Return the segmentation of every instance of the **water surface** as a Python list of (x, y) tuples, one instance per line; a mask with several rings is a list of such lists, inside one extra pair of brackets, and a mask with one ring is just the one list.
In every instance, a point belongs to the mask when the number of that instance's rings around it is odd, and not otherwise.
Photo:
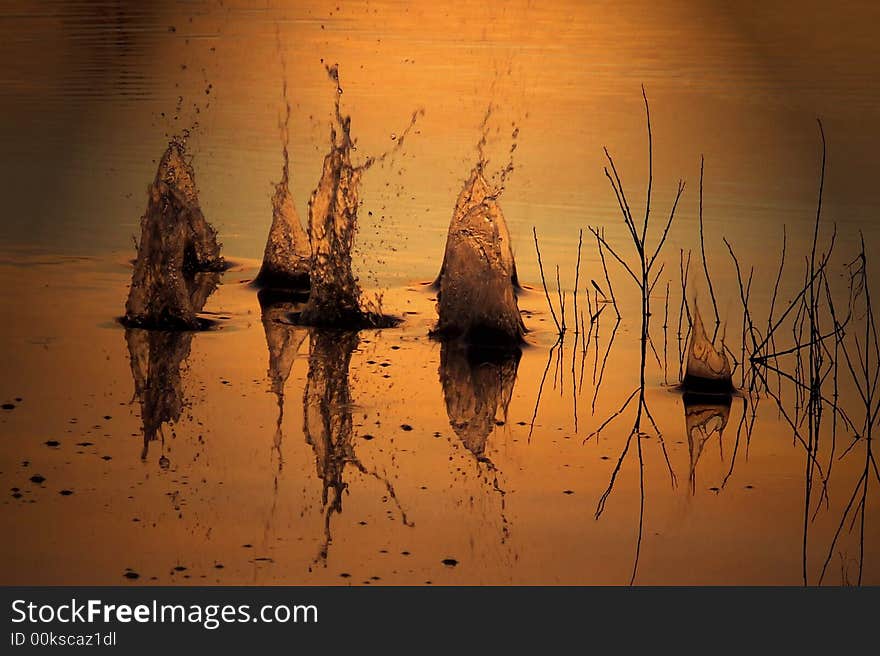
[[(680, 257), (692, 256), (687, 296), (710, 315), (697, 228), (700, 155), (705, 155), (705, 245), (719, 311), (733, 352), (739, 353), (742, 313), (735, 269), (722, 237), (733, 243), (744, 270), (755, 267), (750, 299), (756, 316), (767, 317), (785, 224), (788, 255), (777, 308), (800, 290), (815, 214), (819, 166), (818, 115), (829, 139), (821, 247), (838, 224), (834, 275), (844, 295), (846, 264), (857, 255), (858, 229), (875, 246), (877, 118), (876, 6), (863, 2), (840, 12), (820, 4), (754, 3), (727, 10), (708, 2), (455, 4), (372, 2), (355, 7), (330, 3), (135, 3), (105, 2), (6, 3), (0, 21), (2, 178), (7, 182), (0, 263), (2, 366), (0, 430), (0, 478), (7, 491), (0, 515), (3, 583), (404, 583), (629, 583), (634, 572), (639, 584), (794, 584), (880, 582), (880, 526), (875, 478), (867, 489), (863, 533), (846, 509), (865, 465), (863, 443), (845, 455), (844, 430), (833, 452), (827, 439), (816, 456), (829, 475), (826, 498), (815, 491), (805, 513), (806, 453), (774, 401), (764, 396), (751, 432), (741, 420), (751, 400), (695, 404), (677, 392)], [(338, 335), (289, 325), (284, 310), (264, 309), (247, 281), (256, 275), (272, 215), (272, 184), (281, 178), (284, 78), (290, 100), (290, 188), (300, 217), (320, 177), (336, 91), (323, 64), (339, 64), (342, 103), (362, 158), (391, 150), (415, 111), (423, 109), (404, 146), (364, 174), (355, 261), (364, 289), (383, 293), (383, 309), (405, 319), (399, 327)], [(644, 435), (644, 516), (636, 458), (626, 457), (599, 519), (595, 514), (628, 436), (631, 418), (624, 416), (587, 440), (638, 385), (640, 301), (629, 277), (608, 260), (622, 321), (607, 306), (586, 344), (570, 330), (560, 347), (542, 288), (531, 233), (535, 225), (552, 294), (558, 265), (571, 329), (578, 229), (599, 225), (610, 243), (632, 258), (631, 245), (603, 169), (608, 145), (634, 207), (644, 207), (647, 165), (642, 83), (649, 96), (654, 140), (654, 239), (659, 233), (680, 177), (688, 183), (661, 257), (665, 267), (653, 295), (656, 357), (648, 360), (646, 397), (664, 442), (651, 430)], [(519, 277), (530, 288), (518, 299), (529, 333), (521, 357), (474, 363), (460, 350), (427, 338), (437, 318), (432, 292), (421, 284), (437, 276), (456, 196), (476, 161), (482, 121), (491, 106), (487, 152), (497, 172), (517, 145), (500, 203), (509, 224)], [(123, 311), (145, 191), (170, 136), (188, 128), (201, 206), (234, 263), (204, 308), (216, 329), (179, 335), (126, 330), (114, 321)], [(596, 242), (584, 229), (578, 303), (592, 278), (608, 292)], [(847, 404), (858, 400), (854, 388), (841, 384)]]

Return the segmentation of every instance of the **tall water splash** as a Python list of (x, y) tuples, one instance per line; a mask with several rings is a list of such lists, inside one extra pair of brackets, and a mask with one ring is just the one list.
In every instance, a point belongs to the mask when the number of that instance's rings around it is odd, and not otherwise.
[(352, 270), (352, 246), (357, 227), (358, 191), (363, 169), (352, 165), (351, 158), (350, 118), (340, 116), (337, 100), (336, 125), (331, 128), (331, 148), (324, 160), (321, 178), (311, 197), (309, 207), (309, 238), (311, 246), (311, 291), (309, 301), (302, 314), (302, 322), (313, 325), (356, 325), (362, 323), (364, 314), (361, 308), (361, 290)]
[(509, 244), (504, 238), (504, 218), (499, 206), (492, 200), (481, 203), (473, 208), (452, 227), (447, 238), (445, 261), (439, 287), (437, 304), (438, 318), (436, 333), (442, 336), (461, 337), (470, 342), (491, 345), (514, 345), (522, 342), (525, 330), (512, 281), (515, 273), (509, 253)]
[(694, 302), (693, 327), (688, 352), (684, 385), (686, 389), (694, 391), (728, 393), (733, 390), (731, 367), (722, 343), (719, 348), (707, 336), (698, 308)]
[[(514, 129), (509, 153), (510, 159), (505, 167), (501, 170), (499, 184), (493, 187), (489, 185), (485, 177), (485, 171), (488, 161), (485, 152), (485, 147), (488, 140), (488, 125), (492, 112), (492, 107), (490, 104), (481, 124), (482, 135), (477, 144), (478, 161), (472, 170), (457, 198), (448, 232), (452, 233), (458, 224), (462, 222), (469, 212), (484, 203), (493, 204), (497, 210), (496, 214), (501, 214), (497, 200), (503, 191), (507, 176), (513, 171), (513, 154), (516, 149), (516, 139), (518, 135), (518, 129)], [(507, 267), (511, 270), (511, 281), (517, 291), (521, 290), (516, 268), (509, 231), (506, 221), (502, 220), (498, 223), (499, 238), (502, 243), (501, 253)], [(438, 288), (445, 272), (449, 245), (448, 241), (440, 271), (433, 284), (434, 288)]]
[(408, 127), (397, 139), (394, 149), (378, 157), (369, 157), (359, 165), (353, 164), (351, 153), (356, 147), (350, 131), (351, 118), (341, 113), (338, 67), (327, 67), (327, 73), (336, 86), (333, 121), (330, 131), (330, 150), (324, 159), (321, 177), (310, 199), (308, 232), (311, 249), (310, 277), (311, 289), (309, 300), (300, 317), (302, 323), (318, 326), (354, 328), (395, 324), (392, 318), (382, 316), (379, 308), (363, 302), (361, 289), (352, 269), (352, 249), (358, 226), (359, 190), (362, 174), (374, 164), (401, 148), (405, 138), (421, 112), (415, 112)]
[(361, 473), (377, 479), (385, 485), (389, 498), (398, 506), (404, 525), (411, 525), (397, 499), (393, 486), (387, 479), (363, 465), (355, 453), (352, 411), (353, 402), (349, 381), (349, 369), (352, 355), (359, 343), (358, 333), (351, 331), (310, 328), (309, 333), (309, 369), (303, 395), (304, 429), (307, 442), (314, 451), (317, 476), (322, 482), (322, 502), (324, 509), (324, 539), (316, 560), (325, 563), (332, 540), (331, 529), (331, 517), (342, 512), (343, 494), (349, 486), (344, 480), (345, 471), (350, 465)]
[(130, 326), (164, 329), (197, 329), (202, 325), (196, 314), (202, 309), (204, 288), (194, 280), (198, 272), (223, 270), (226, 264), (221, 255), (216, 231), (206, 220), (200, 208), (193, 169), (186, 156), (185, 141), (181, 138), (173, 138), (160, 161), (154, 181), (148, 189), (149, 198), (146, 212), (141, 219), (141, 235), (125, 312), (125, 323)]
[(284, 121), (280, 125), (283, 148), (283, 163), (281, 180), (276, 184), (272, 198), (272, 222), (266, 244), (261, 269), (254, 283), (261, 287), (284, 289), (295, 291), (306, 291), (309, 287), (309, 275), (311, 252), (308, 235), (303, 227), (295, 206), (289, 187), (290, 170), (289, 153), (289, 124), (291, 112), (291, 106), (287, 96), (287, 84), (285, 79), (284, 86), (284, 95), (286, 110)]
[[(486, 125), (492, 108), (483, 120), (483, 135), (478, 145), (479, 161), (470, 174), (457, 198), (449, 228), (442, 266), (436, 282), (438, 322), (434, 333), (442, 337), (461, 338), (472, 343), (503, 346), (514, 346), (522, 342), (526, 331), (518, 307), (516, 295), (519, 285), (509, 230), (498, 200), (507, 174), (513, 169), (512, 160), (502, 172), (500, 185), (491, 188), (484, 175), (486, 160), (483, 150), (487, 137)], [(515, 140), (510, 152), (515, 150)]]
[[(129, 353), (131, 371), (134, 384), (134, 394), (140, 405), (143, 439), (142, 460), (147, 458), (150, 444), (162, 435), (163, 426), (177, 422), (185, 405), (182, 381), (182, 368), (190, 353), (194, 332), (187, 331), (150, 330), (128, 327), (124, 333)], [(190, 282), (194, 287), (192, 295), (194, 312), (199, 312), (217, 285), (219, 273), (197, 273)], [(160, 465), (167, 466), (168, 460), (163, 454), (160, 459)]]

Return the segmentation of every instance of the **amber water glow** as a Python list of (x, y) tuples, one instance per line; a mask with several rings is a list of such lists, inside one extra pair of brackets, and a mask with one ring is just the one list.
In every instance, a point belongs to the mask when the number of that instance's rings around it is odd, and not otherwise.
[[(776, 304), (777, 314), (802, 289), (816, 211), (820, 154), (815, 118), (821, 115), (829, 149), (819, 255), (838, 231), (828, 274), (836, 297), (843, 299), (862, 229), (872, 270), (880, 197), (876, 183), (880, 94), (874, 80), (880, 57), (873, 35), (879, 10), (868, 2), (838, 13), (819, 3), (748, 3), (733, 11), (708, 2), (395, 3), (271, 2), (126, 3), (106, 2), (9, 2), (0, 12), (0, 138), (6, 207), (0, 229), (0, 367), (0, 532), (0, 583), (7, 584), (644, 584), (880, 584), (880, 480), (849, 425), (821, 438), (817, 474), (789, 421), (803, 400), (774, 377), (783, 398), (694, 399), (679, 392), (681, 261), (691, 258), (685, 297), (715, 326), (701, 256), (698, 223), (700, 156), (704, 155), (705, 251), (726, 343), (741, 360), (743, 311), (728, 239), (751, 282), (750, 308), (765, 330), (785, 229), (787, 257)], [(390, 153), (363, 172), (354, 259), (361, 288), (402, 324), (348, 334), (293, 325), (289, 307), (262, 306), (253, 285), (272, 218), (272, 191), (282, 174), (283, 80), (289, 102), (289, 189), (300, 218), (320, 178), (336, 98), (351, 121), (355, 163)], [(232, 265), (202, 310), (212, 330), (165, 334), (120, 326), (147, 189), (170, 137), (186, 131), (202, 209)], [(479, 158), (478, 144), (485, 133), (488, 182), (498, 185), (523, 292), (517, 299), (528, 334), (521, 355), (473, 361), (464, 349), (428, 338), (438, 318), (430, 282), (438, 273), (457, 196)], [(629, 438), (633, 407), (596, 433), (639, 384), (640, 299), (632, 278), (604, 252), (621, 319), (607, 302), (591, 326), (597, 287), (610, 294), (592, 226), (632, 262), (632, 245), (604, 170), (607, 145), (641, 222), (648, 171), (642, 83), (650, 100), (654, 164), (651, 243), (657, 242), (681, 177), (687, 184), (658, 264), (664, 267), (654, 288), (645, 395), (655, 426), (642, 425), (643, 488), (634, 447), (614, 470)], [(533, 239), (534, 226), (557, 315), (556, 265), (569, 328), (561, 343), (542, 288)], [(852, 418), (858, 414), (858, 393), (841, 364), (839, 396)], [(328, 83), (326, 65), (339, 64), (340, 90)], [(582, 228), (577, 313), (572, 298)], [(867, 493), (853, 496), (867, 470)]]

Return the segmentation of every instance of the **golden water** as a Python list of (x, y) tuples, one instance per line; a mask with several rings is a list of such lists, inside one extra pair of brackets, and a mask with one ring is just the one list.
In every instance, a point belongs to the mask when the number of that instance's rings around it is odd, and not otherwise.
[[(751, 432), (748, 400), (696, 401), (674, 391), (687, 343), (678, 339), (681, 258), (691, 252), (687, 297), (696, 297), (711, 332), (697, 226), (700, 153), (705, 155), (704, 209), (707, 257), (727, 344), (739, 359), (741, 308), (735, 270), (721, 237), (729, 239), (746, 271), (754, 265), (751, 299), (755, 315), (766, 319), (786, 224), (788, 256), (776, 312), (801, 288), (816, 202), (819, 150), (814, 118), (822, 116), (829, 150), (821, 246), (839, 223), (833, 274), (843, 276), (863, 228), (871, 261), (880, 192), (873, 182), (878, 145), (876, 6), (856, 3), (845, 12), (820, 4), (752, 3), (725, 10), (707, 2), (517, 2), (492, 5), (372, 2), (354, 7), (331, 2), (150, 4), (107, 2), (6, 3), (0, 23), (2, 177), (7, 183), (0, 263), (2, 366), (0, 430), (1, 525), (1, 583), (123, 583), (127, 567), (144, 583), (629, 583), (642, 524), (636, 584), (803, 584), (857, 582), (880, 583), (880, 507), (874, 478), (865, 497), (864, 541), (850, 515), (837, 542), (833, 539), (865, 466), (864, 441), (840, 458), (851, 437), (841, 428), (833, 457), (826, 439), (816, 458), (833, 466), (824, 500), (815, 489), (804, 519), (806, 453), (772, 399), (763, 398)], [(362, 177), (353, 259), (359, 287), (405, 321), (395, 328), (337, 335), (289, 324), (287, 309), (260, 302), (253, 287), (273, 217), (271, 197), (282, 168), (283, 79), (291, 105), (288, 186), (298, 216), (309, 217), (308, 200), (320, 181), (334, 107), (325, 66), (334, 64), (344, 80), (341, 108), (352, 119), (356, 162), (391, 151)], [(521, 356), (483, 363), (427, 337), (438, 319), (432, 290), (457, 196), (473, 167), (488, 105), (492, 105), (485, 152), (492, 168), (506, 167), (514, 128), (517, 146), (501, 200), (513, 247), (528, 343)], [(120, 328), (145, 192), (170, 137), (187, 127), (202, 210), (232, 263), (201, 315), (218, 323), (211, 331), (173, 335)], [(654, 150), (654, 242), (681, 176), (688, 183), (661, 259), (665, 269), (651, 299), (654, 354), (648, 353), (646, 398), (664, 442), (651, 429), (638, 441), (644, 454), (644, 517), (636, 458), (627, 455), (598, 520), (595, 513), (628, 437), (627, 415), (590, 437), (638, 385), (640, 304), (632, 279), (605, 253), (621, 322), (607, 303), (586, 342), (575, 338), (573, 298), (579, 228), (599, 226), (610, 244), (629, 254), (628, 234), (603, 170), (608, 145), (633, 207), (643, 207), (648, 171), (642, 83), (651, 103)], [(610, 296), (595, 240), (585, 228), (579, 277), (579, 312), (594, 312), (582, 292), (593, 281)], [(546, 278), (557, 312), (556, 265), (566, 302), (567, 338), (558, 346), (534, 252), (532, 225), (539, 235)], [(417, 109), (424, 109), (400, 148), (394, 148)], [(851, 405), (858, 397), (844, 380), (840, 394)]]

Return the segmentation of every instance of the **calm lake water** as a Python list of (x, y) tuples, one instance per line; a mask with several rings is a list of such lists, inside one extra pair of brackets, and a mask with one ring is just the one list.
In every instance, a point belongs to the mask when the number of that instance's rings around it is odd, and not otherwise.
[[(0, 426), (0, 530), (16, 537), (0, 545), (0, 583), (441, 584), (491, 583), (724, 584), (880, 583), (880, 481), (861, 422), (832, 427), (829, 410), (816, 449), (805, 447), (802, 396), (792, 381), (773, 378), (770, 393), (699, 404), (678, 393), (683, 260), (692, 257), (684, 296), (712, 319), (698, 229), (701, 154), (706, 257), (726, 343), (741, 361), (743, 310), (728, 239), (750, 284), (750, 310), (765, 331), (785, 230), (786, 254), (775, 317), (802, 289), (816, 212), (822, 146), (815, 118), (821, 117), (828, 144), (819, 255), (838, 226), (828, 285), (842, 306), (862, 230), (872, 272), (880, 189), (876, 183), (880, 111), (878, 5), (852, 2), (845, 12), (822, 3), (745, 2), (728, 9), (711, 2), (328, 3), (324, 2), (13, 2), (0, 7), (0, 172), (7, 209), (0, 225), (0, 301), (4, 306)], [(356, 265), (365, 287), (384, 294), (384, 309), (405, 319), (401, 327), (341, 336), (291, 326), (261, 307), (252, 287), (271, 218), (271, 185), (281, 177), (283, 81), (290, 101), (291, 190), (303, 218), (328, 148), (330, 114), (339, 91), (362, 159), (392, 150), (415, 111), (424, 110), (401, 149), (364, 173)], [(514, 244), (529, 342), (519, 359), (473, 364), (458, 350), (427, 338), (436, 318), (434, 296), (422, 283), (437, 275), (455, 199), (475, 162), (485, 120), (490, 172), (514, 164), (500, 199)], [(168, 336), (120, 328), (145, 192), (170, 137), (187, 129), (203, 209), (234, 264), (205, 308), (217, 330)], [(640, 298), (631, 278), (605, 253), (622, 320), (617, 324), (610, 304), (591, 327), (584, 290), (609, 292), (591, 225), (632, 263), (635, 253), (604, 170), (607, 145), (640, 224), (648, 185), (643, 84), (650, 104), (654, 163), (651, 244), (659, 238), (680, 178), (687, 184), (659, 260), (645, 392), (656, 427), (630, 441), (631, 409), (593, 436), (639, 384)], [(560, 345), (544, 296), (531, 228), (535, 227), (555, 309), (557, 266), (570, 328)], [(861, 400), (839, 353), (839, 403), (855, 418)], [(572, 335), (573, 296), (580, 229), (584, 229), (577, 297), (590, 339)], [(627, 443), (641, 444), (644, 480), (632, 445), (598, 518), (597, 510)], [(340, 90), (328, 80), (324, 64), (339, 64)], [(792, 346), (788, 326), (777, 350)]]

